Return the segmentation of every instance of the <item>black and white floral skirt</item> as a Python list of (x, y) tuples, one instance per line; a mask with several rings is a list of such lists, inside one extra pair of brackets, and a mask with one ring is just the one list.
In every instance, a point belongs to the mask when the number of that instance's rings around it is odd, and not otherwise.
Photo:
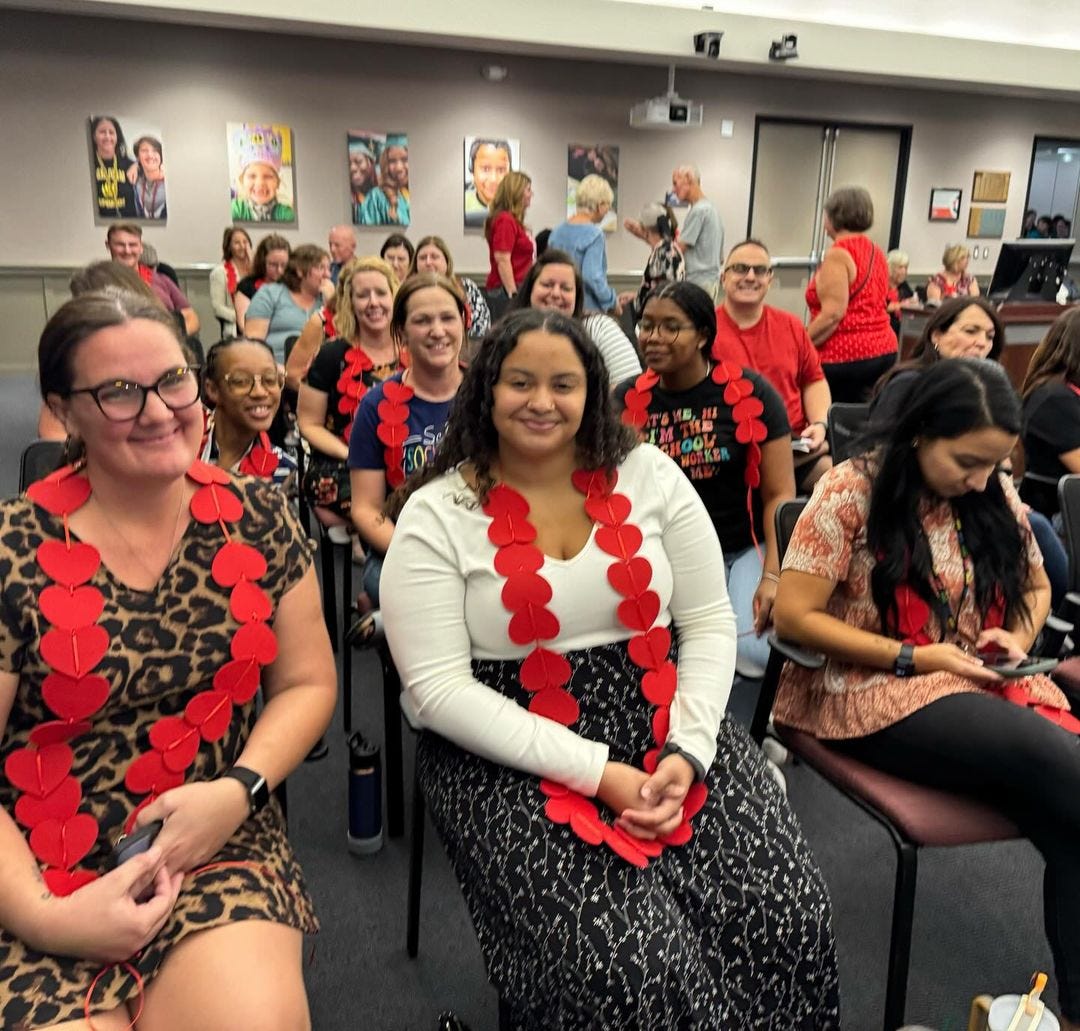
[[(417, 749), (421, 781), (432, 816), (464, 892), (492, 982), (510, 1008), (517, 1031), (588, 1029), (655, 1029), (817, 1031), (839, 1028), (839, 987), (827, 889), (793, 815), (753, 742), (740, 726), (725, 719), (718, 734), (718, 754), (707, 775), (708, 801), (693, 821), (694, 833), (688, 845), (667, 848), (642, 871), (606, 848), (591, 846), (546, 817), (537, 778), (482, 759), (427, 731)], [(610, 759), (639, 765), (651, 741), (651, 706), (640, 694), (638, 669), (621, 643), (566, 654), (574, 673), (567, 687), (580, 705), (579, 734), (610, 744)], [(475, 661), (475, 676), (525, 706), (528, 697), (517, 682), (517, 661)]]

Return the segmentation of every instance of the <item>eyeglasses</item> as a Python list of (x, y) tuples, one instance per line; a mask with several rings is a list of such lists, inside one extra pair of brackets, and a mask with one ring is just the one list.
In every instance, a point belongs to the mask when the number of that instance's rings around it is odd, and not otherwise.
[(147, 386), (130, 381), (120, 380), (107, 381), (94, 387), (69, 390), (69, 396), (89, 393), (106, 419), (119, 422), (132, 421), (142, 415), (149, 392), (156, 393), (166, 407), (172, 411), (182, 410), (197, 402), (199, 398), (197, 367), (178, 367), (165, 372), (154, 384)]
[(695, 330), (694, 325), (680, 323), (670, 319), (657, 322), (647, 319), (642, 319), (638, 325), (638, 339), (645, 339), (655, 334), (660, 341), (668, 343), (674, 342), (683, 330)]
[(223, 378), (223, 382), (228, 391), (235, 396), (245, 396), (251, 394), (257, 380), (264, 391), (271, 392), (279, 391), (283, 388), (285, 381), (285, 376), (279, 369), (272, 372), (266, 371), (256, 376), (247, 372), (233, 372), (226, 374)]
[(756, 264), (734, 263), (725, 268), (725, 273), (730, 272), (738, 276), (744, 276), (753, 271), (755, 275), (760, 278), (764, 278), (772, 273), (772, 269), (771, 265), (765, 264)]

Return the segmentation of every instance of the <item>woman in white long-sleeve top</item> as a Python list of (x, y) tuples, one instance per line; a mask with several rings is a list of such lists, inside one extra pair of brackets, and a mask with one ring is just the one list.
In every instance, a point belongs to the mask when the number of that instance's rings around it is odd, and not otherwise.
[(525, 310), (504, 318), (467, 372), (436, 459), (395, 498), (396, 531), (384, 564), (381, 603), (389, 640), (413, 717), (425, 728), (417, 751), (423, 790), (466, 897), (489, 971), (518, 1028), (838, 1028), (838, 986), (827, 891), (786, 803), (745, 732), (723, 716), (734, 667), (735, 623), (725, 590), (721, 547), (699, 497), (674, 463), (653, 446), (638, 445), (614, 414), (602, 361), (578, 322), (552, 311)]

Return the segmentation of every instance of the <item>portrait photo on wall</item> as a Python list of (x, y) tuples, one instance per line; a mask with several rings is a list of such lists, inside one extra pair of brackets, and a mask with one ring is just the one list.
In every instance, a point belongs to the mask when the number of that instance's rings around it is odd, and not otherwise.
[(363, 130), (348, 130), (347, 145), (352, 217), (353, 224), (365, 226), (411, 225), (408, 134), (398, 132), (376, 133)]
[(167, 219), (166, 189), (161, 130), (137, 118), (100, 113), (88, 119), (91, 177), (96, 222), (117, 219), (163, 222)]
[(503, 137), (477, 135), (464, 137), (464, 228), (482, 228), (488, 213), (488, 207), (499, 184), (509, 171), (520, 169), (520, 140)]
[(567, 158), (567, 217), (573, 216), (576, 211), (576, 192), (580, 181), (590, 174), (600, 175), (611, 186), (614, 196), (611, 206), (600, 223), (600, 228), (605, 232), (614, 232), (618, 225), (618, 205), (619, 146), (603, 144), (569, 144)]
[(230, 122), (226, 125), (232, 222), (248, 223), (295, 223), (296, 217), (293, 134), (290, 127), (282, 124), (271, 124)]

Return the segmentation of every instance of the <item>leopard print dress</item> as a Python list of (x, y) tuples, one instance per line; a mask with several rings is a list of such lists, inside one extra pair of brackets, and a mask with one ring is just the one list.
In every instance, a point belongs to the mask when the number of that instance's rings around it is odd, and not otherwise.
[[(227, 592), (210, 579), (210, 563), (222, 542), (221, 529), (192, 521), (156, 588), (143, 592), (123, 586), (102, 564), (91, 582), (106, 599), (101, 623), (110, 633), (110, 647), (97, 669), (113, 685), (108, 701), (93, 717), (92, 730), (71, 742), (75, 758), (71, 772), (83, 785), (83, 805), (100, 823), (99, 841), (79, 866), (105, 872), (112, 845), (139, 799), (126, 789), (123, 778), (131, 761), (147, 751), (149, 729), (160, 717), (181, 714), (193, 695), (210, 687), (214, 673), (229, 659), (229, 644), (238, 625), (229, 612)], [(154, 977), (171, 946), (193, 932), (239, 920), (254, 919), (281, 923), (311, 934), (318, 929), (312, 903), (288, 840), (281, 808), (275, 801), (244, 823), (213, 861), (242, 862), (243, 866), (212, 870), (186, 878), (171, 917), (159, 935), (131, 961), (145, 982)], [(42, 701), (41, 687), (48, 670), (39, 653), (40, 639), (50, 626), (39, 611), (38, 595), (49, 582), (36, 563), (36, 549), (43, 539), (62, 538), (62, 522), (24, 497), (0, 502), (0, 670), (19, 673), (17, 694), (0, 746), (0, 803), (13, 815), (16, 792), (1, 771), (8, 754), (26, 745), (33, 727), (52, 717)], [(0, 927), (0, 1022), (4, 1028), (36, 1028), (81, 1017), (90, 986), (103, 964), (37, 952)], [(311, 547), (279, 489), (252, 478), (234, 478), (233, 486), (244, 500), (244, 515), (231, 531), (236, 539), (253, 544), (267, 558), (268, 570), (259, 582), (275, 606), (311, 564)], [(236, 761), (257, 717), (254, 701), (236, 707), (228, 732), (214, 744), (202, 744), (187, 781), (212, 779)], [(104, 1012), (138, 996), (137, 980), (121, 966), (108, 967), (94, 988), (91, 1011)]]

